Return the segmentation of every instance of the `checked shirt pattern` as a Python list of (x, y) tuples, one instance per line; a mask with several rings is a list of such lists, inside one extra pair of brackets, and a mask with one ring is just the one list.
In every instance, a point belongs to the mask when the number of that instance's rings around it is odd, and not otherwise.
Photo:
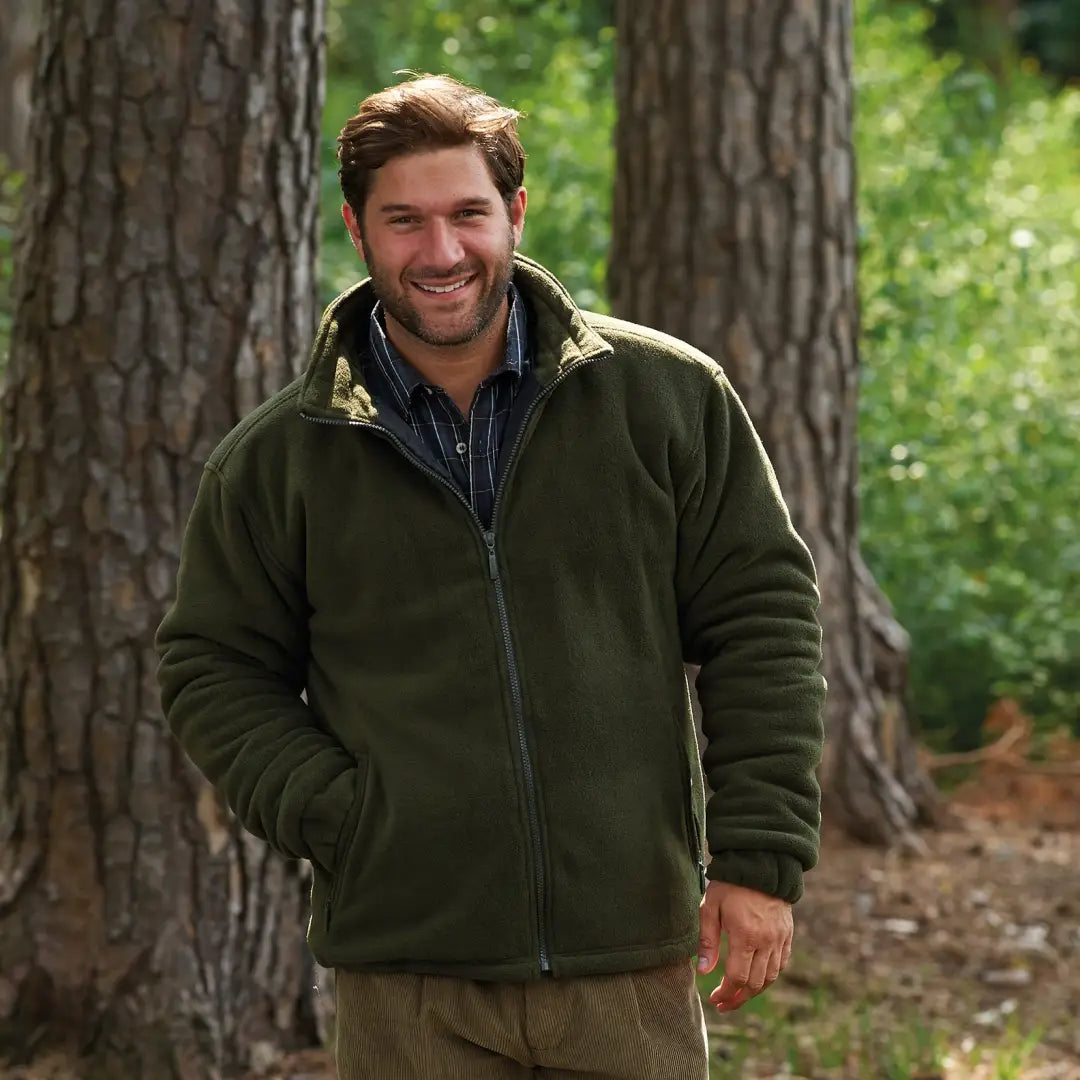
[(508, 293), (510, 308), (506, 348), (502, 364), (483, 380), (477, 389), (467, 416), (463, 415), (444, 389), (430, 382), (397, 351), (386, 335), (382, 302), (377, 303), (370, 318), (369, 341), (373, 363), (367, 375), (377, 405), (391, 408), (412, 427), (432, 463), (443, 472), (448, 472), (486, 529), (490, 526), (498, 474), (499, 453), (508, 418), (529, 361), (525, 305), (517, 289), (511, 284)]

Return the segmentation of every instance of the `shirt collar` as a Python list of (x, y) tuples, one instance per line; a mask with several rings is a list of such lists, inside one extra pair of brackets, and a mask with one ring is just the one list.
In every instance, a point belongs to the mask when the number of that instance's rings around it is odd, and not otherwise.
[[(421, 387), (432, 385), (417, 369), (402, 356), (390, 341), (385, 332), (383, 306), (380, 300), (374, 305), (369, 322), (369, 339), (370, 351), (383, 377), (393, 393), (398, 406), (404, 411), (410, 407), (416, 393)], [(504, 372), (509, 372), (519, 379), (526, 366), (528, 353), (527, 320), (524, 301), (512, 281), (508, 288), (509, 314), (506, 347), (502, 364), (492, 372), (489, 378)]]

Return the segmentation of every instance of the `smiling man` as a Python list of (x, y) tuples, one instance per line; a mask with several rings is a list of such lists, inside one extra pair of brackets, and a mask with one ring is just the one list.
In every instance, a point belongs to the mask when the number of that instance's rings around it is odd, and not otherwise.
[[(368, 97), (339, 137), (344, 223), (370, 273), (325, 312), (305, 375), (243, 420), (210, 457), (185, 536), (175, 603), (158, 632), (163, 703), (176, 738), (250, 831), (286, 856), (313, 864), (310, 950), (337, 975), (337, 1054), (340, 1079), (704, 1080), (708, 1045), (692, 959), (711, 971), (724, 932), (730, 949), (712, 1006), (729, 1012), (772, 983), (790, 959), (793, 905), (817, 856), (823, 692), (814, 564), (792, 525), (762, 446), (719, 364), (684, 343), (647, 328), (579, 310), (550, 271), (516, 254), (527, 212), (516, 112), (448, 78), (424, 76)], [(699, 758), (683, 664), (696, 663), (707, 748)]]

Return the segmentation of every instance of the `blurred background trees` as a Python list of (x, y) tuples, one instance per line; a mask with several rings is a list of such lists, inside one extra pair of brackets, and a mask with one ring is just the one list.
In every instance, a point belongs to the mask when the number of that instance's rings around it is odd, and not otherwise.
[(625, 0), (617, 7), (616, 166), (610, 276), (613, 313), (670, 333), (721, 359), (769, 453), (797, 528), (815, 557), (822, 604), (827, 743), (820, 773), (824, 815), (862, 839), (883, 843), (912, 840), (913, 825), (935, 820), (936, 791), (919, 765), (906, 713), (908, 640), (862, 561), (858, 536), (857, 398), (859, 377), (850, 22), (846, 0), (750, 7), (735, 0), (683, 0), (676, 17), (664, 0)]
[(863, 545), (869, 563), (912, 636), (912, 687), (916, 713), (930, 739), (961, 749), (977, 745), (988, 705), (996, 696), (1017, 696), (1044, 732), (1063, 725), (1080, 735), (1080, 511), (1075, 497), (1080, 388), (1071, 374), (1080, 344), (1077, 292), (1080, 287), (1080, 95), (1075, 88), (1053, 94), (1031, 60), (1018, 62), (1005, 85), (955, 53), (934, 57), (923, 41), (930, 22), (924, 11), (863, 1), (856, 39), (857, 84), (856, 153), (860, 174), (860, 288), (863, 305), (862, 457)]
[[(908, 707), (922, 738), (939, 748), (976, 747), (989, 703), (1002, 695), (1016, 695), (1044, 733), (1064, 725), (1080, 735), (1080, 514), (1075, 497), (1075, 432), (1080, 415), (1080, 385), (1069, 375), (1080, 345), (1080, 91), (1074, 87), (1080, 8), (1066, 0), (985, 4), (978, 0), (855, 0), (853, 14), (854, 120), (860, 333), (859, 489), (862, 555), (912, 640)], [(323, 124), (324, 197), (322, 282), (325, 301), (362, 271), (341, 227), (333, 139), (364, 94), (394, 81), (396, 69), (446, 71), (483, 86), (522, 110), (531, 211), (523, 248), (558, 272), (581, 304), (610, 309), (606, 279), (614, 163), (614, 4), (584, 0), (423, 0), (387, 6), (371, 0), (330, 0), (327, 104)], [(987, 57), (975, 11), (1007, 35), (1001, 64)]]

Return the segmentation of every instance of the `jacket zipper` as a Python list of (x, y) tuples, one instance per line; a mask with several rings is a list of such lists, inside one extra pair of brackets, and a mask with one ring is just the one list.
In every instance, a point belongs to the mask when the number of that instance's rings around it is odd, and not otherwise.
[(495, 527), (504, 483), (509, 474), (533, 413), (540, 402), (576, 368), (600, 357), (583, 357), (572, 369), (559, 374), (547, 387), (539, 391), (523, 417), (495, 493), (492, 509), (492, 528), (488, 530), (458, 487), (420, 459), (389, 429), (370, 421), (312, 416), (300, 409), (300, 415), (308, 421), (330, 425), (367, 428), (385, 437), (414, 465), (450, 491), (465, 508), (480, 533), (487, 550), (489, 577), (493, 583), (508, 667), (520, 759), (525, 785), (532, 848), (540, 970), (551, 974), (546, 915), (547, 890), (542, 840), (540, 829), (535, 775), (528, 746), (519, 676), (502, 582), (497, 563)]

